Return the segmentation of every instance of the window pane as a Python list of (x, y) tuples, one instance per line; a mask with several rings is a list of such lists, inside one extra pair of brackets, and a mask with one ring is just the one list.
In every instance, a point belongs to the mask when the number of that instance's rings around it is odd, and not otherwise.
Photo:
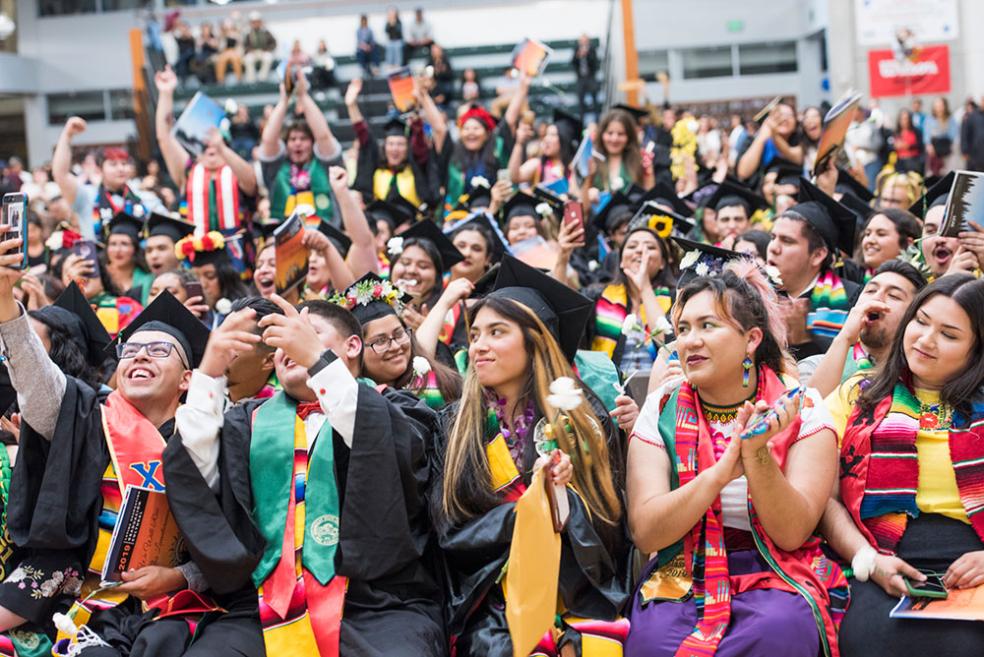
[(110, 90), (110, 120), (117, 120), (130, 119), (134, 118), (133, 98), (133, 94), (131, 90)]
[(796, 43), (788, 40), (787, 42), (776, 42), (739, 45), (739, 70), (741, 75), (749, 75), (773, 73), (797, 72)]
[(53, 125), (63, 124), (70, 116), (79, 116), (86, 120), (105, 120), (104, 100), (102, 91), (55, 94), (48, 95), (48, 101), (49, 123)]
[(102, 5), (103, 11), (112, 11), (125, 10), (140, 9), (147, 5), (146, 0), (102, 0)]
[(668, 51), (664, 50), (640, 52), (638, 61), (639, 71), (641, 75), (655, 74), (659, 72), (668, 70), (669, 66), (669, 62)]
[(733, 74), (731, 46), (726, 46), (686, 49), (681, 51), (683, 63), (683, 78), (688, 79), (719, 77), (731, 77)]
[(83, 13), (94, 13), (96, 10), (96, 0), (40, 0), (39, 5), (39, 15), (44, 16), (65, 15)]

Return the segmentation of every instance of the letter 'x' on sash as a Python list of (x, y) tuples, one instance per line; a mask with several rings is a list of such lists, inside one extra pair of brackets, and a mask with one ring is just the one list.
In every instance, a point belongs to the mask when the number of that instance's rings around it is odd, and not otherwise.
[(130, 468), (143, 478), (143, 480), (140, 486), (156, 491), (165, 491), (165, 486), (156, 477), (161, 465), (161, 461), (156, 460), (148, 462), (140, 462), (131, 464)]

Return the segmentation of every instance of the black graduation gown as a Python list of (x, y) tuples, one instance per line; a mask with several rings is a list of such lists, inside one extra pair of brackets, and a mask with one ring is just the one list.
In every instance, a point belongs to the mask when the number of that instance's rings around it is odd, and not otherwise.
[[(111, 458), (103, 433), (99, 395), (84, 383), (68, 376), (56, 427), (50, 442), (26, 425), (22, 426), (19, 452), (12, 479), (8, 526), (12, 538), (19, 546), (45, 556), (52, 568), (75, 569), (83, 575), (98, 542), (98, 520), (102, 507), (100, 483)], [(244, 552), (228, 554), (221, 569), (211, 563), (197, 563), (211, 587), (207, 593), (229, 613), (209, 615), (198, 627), (199, 640), (192, 645), (187, 623), (177, 618), (154, 622), (155, 612), (142, 613), (139, 601), (131, 597), (115, 608), (95, 613), (87, 624), (112, 645), (108, 648), (86, 649), (85, 655), (116, 657), (200, 655), (214, 654), (214, 646), (221, 645), (244, 655), (263, 655), (256, 598), (253, 589), (229, 584), (226, 571), (250, 572), (255, 564), (252, 555)], [(190, 547), (211, 540), (207, 527), (183, 521), (188, 515), (198, 513), (200, 501), (183, 494), (181, 464), (170, 465), (165, 462), (168, 502)], [(222, 470), (222, 477), (234, 480), (242, 476), (243, 466), (232, 463), (233, 471)], [(236, 524), (236, 532), (247, 542), (253, 527)], [(39, 606), (31, 614), (49, 614), (58, 609)], [(161, 427), (163, 436), (171, 435), (173, 421)]]
[[(374, 199), (374, 178), (376, 170), (386, 166), (382, 156), (380, 142), (368, 127), (369, 141), (359, 149), (356, 176), (352, 187), (362, 194), (367, 204)], [(416, 193), (421, 202), (433, 209), (439, 201), (439, 175), (437, 159), (429, 148), (427, 162), (422, 166), (414, 158), (412, 144), (408, 144), (407, 163), (413, 174)], [(391, 200), (388, 194), (387, 197), (379, 200)], [(408, 142), (413, 139), (408, 137)]]
[[(409, 657), (444, 656), (447, 652), (442, 613), (442, 594), (437, 579), (435, 549), (425, 496), (430, 474), (426, 455), (438, 431), (436, 414), (409, 392), (387, 388), (382, 394), (360, 383), (352, 449), (348, 448), (337, 432), (332, 435), (341, 514), (338, 549), (335, 560), (336, 574), (349, 578), (342, 619), (340, 653), (347, 657)], [(231, 481), (223, 476), (219, 502), (225, 513), (212, 512), (214, 495), (196, 469), (180, 482), (185, 495), (201, 500), (205, 512), (189, 513), (188, 521), (207, 525), (212, 539), (197, 544), (190, 550), (197, 563), (222, 563), (228, 550), (250, 552), (258, 560), (262, 554), (263, 544), (243, 544), (227, 519), (252, 517), (252, 492), (248, 473)], [(226, 413), (222, 430), (222, 463), (236, 462), (248, 464), (253, 412), (264, 400), (257, 400), (232, 408)], [(165, 449), (165, 465), (180, 461), (182, 473), (192, 463), (177, 434)], [(237, 578), (237, 586), (250, 582), (251, 572), (237, 571), (229, 576)]]
[[(447, 594), (446, 611), (449, 634), (454, 637), (458, 656), (512, 657), (513, 651), (506, 620), (504, 599), (497, 581), (508, 558), (514, 524), (514, 503), (502, 503), (461, 525), (452, 526), (442, 518), (443, 477), (446, 437), (457, 415), (458, 403), (453, 403), (440, 413), (446, 430), (433, 458), (433, 482), (429, 501), (444, 559)], [(628, 598), (630, 588), (629, 553), (631, 545), (623, 522), (615, 528), (592, 522), (580, 498), (569, 492), (570, 515), (563, 533), (559, 581), (559, 592), (565, 606), (573, 615), (600, 620), (615, 620)], [(608, 435), (611, 465), (616, 491), (624, 491), (624, 453), (619, 432), (593, 394), (589, 398)], [(529, 485), (537, 456), (531, 438), (526, 446), (521, 472), (524, 482)]]

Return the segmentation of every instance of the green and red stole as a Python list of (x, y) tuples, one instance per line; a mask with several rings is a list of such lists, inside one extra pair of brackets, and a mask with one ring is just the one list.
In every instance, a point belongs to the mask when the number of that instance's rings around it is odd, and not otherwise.
[(253, 576), (254, 583), (261, 588), (260, 615), (268, 654), (336, 656), (339, 652), (339, 635), (347, 579), (336, 574), (334, 561), (339, 539), (340, 508), (334, 464), (334, 450), (331, 425), (326, 418), (310, 450), (304, 422), (298, 414), (297, 402), (280, 391), (254, 412), (250, 452), (250, 473), (254, 502), (253, 517), (266, 541), (266, 548)]
[(287, 219), (298, 205), (308, 205), (315, 209), (315, 214), (308, 217), (308, 224), (316, 228), (321, 219), (329, 222), (333, 217), (331, 189), (327, 172), (318, 159), (312, 156), (311, 160), (301, 168), (310, 183), (302, 188), (296, 188), (291, 178), (292, 164), (286, 159), (282, 164), (273, 181), (270, 191), (271, 216)]
[(187, 173), (186, 194), (183, 205), (187, 220), (195, 225), (195, 235), (203, 235), (210, 231), (234, 231), (239, 228), (242, 217), (240, 210), (239, 187), (238, 181), (230, 166), (226, 164), (216, 170), (210, 170), (198, 162), (192, 166)]
[[(916, 440), (920, 425), (921, 404), (907, 385), (901, 381), (896, 384), (892, 396), (884, 398), (876, 407), (872, 418), (862, 418), (860, 409), (856, 407), (848, 421), (841, 447), (840, 495), (856, 525), (871, 545), (883, 553), (894, 554), (907, 525), (908, 518), (920, 515), (915, 501), (918, 486), (919, 468)], [(961, 502), (976, 533), (984, 543), (984, 419), (984, 405), (975, 404), (970, 419), (955, 413), (952, 427), (949, 432), (949, 449)]]
[[(799, 594), (810, 606), (817, 624), (824, 656), (838, 655), (836, 632), (847, 601), (847, 582), (836, 563), (826, 558), (820, 548), (820, 539), (814, 536), (796, 551), (788, 552), (776, 547), (762, 526), (749, 495), (748, 506), (753, 536), (758, 553), (770, 567), (769, 571), (737, 576), (729, 575), (720, 498), (715, 499), (705, 516), (679, 543), (658, 553), (658, 567), (640, 587), (643, 603), (672, 599), (685, 599), (692, 591), (697, 609), (697, 625), (678, 647), (677, 657), (714, 655), (731, 621), (731, 597), (745, 591), (759, 589), (777, 589)], [(685, 485), (716, 462), (710, 430), (702, 412), (696, 391), (685, 382), (669, 398), (660, 413), (659, 431), (672, 461), (671, 488), (675, 489)], [(788, 450), (799, 437), (801, 422), (798, 418), (784, 431), (769, 441), (770, 451), (780, 468), (784, 467)], [(786, 386), (772, 370), (763, 366), (760, 370), (756, 400), (764, 400), (771, 405), (785, 392)], [(687, 574), (692, 580), (692, 586), (687, 585)], [(674, 597), (666, 595), (666, 591), (673, 591)]]
[[(590, 350), (604, 352), (611, 358), (614, 354), (622, 335), (624, 322), (628, 314), (628, 297), (625, 284), (611, 284), (604, 289), (595, 306), (595, 333)], [(668, 312), (672, 302), (668, 288), (660, 287), (654, 289), (658, 301), (664, 312)], [(649, 339), (647, 345), (652, 361), (656, 359), (658, 348), (654, 340)], [(638, 315), (641, 325), (646, 326), (646, 315), (644, 307), (640, 307)]]
[(833, 338), (837, 335), (843, 326), (850, 308), (849, 300), (842, 279), (831, 270), (827, 268), (819, 277), (810, 294), (810, 310), (807, 316), (807, 328), (813, 335)]
[(440, 410), (447, 404), (440, 390), (437, 379), (436, 374), (432, 369), (424, 375), (418, 376), (414, 376), (407, 389), (424, 402), (430, 408), (436, 411)]

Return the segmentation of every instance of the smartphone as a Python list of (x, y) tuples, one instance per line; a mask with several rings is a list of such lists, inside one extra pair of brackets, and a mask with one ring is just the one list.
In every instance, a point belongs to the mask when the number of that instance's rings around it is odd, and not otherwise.
[(28, 195), (21, 193), (8, 193), (3, 196), (2, 205), (2, 216), (0, 216), (0, 225), (8, 229), (2, 236), (2, 240), (22, 239), (21, 251), (23, 255), (22, 261), (16, 269), (24, 270), (28, 267), (26, 228)]
[(87, 240), (82, 240), (75, 243), (71, 248), (71, 252), (90, 262), (91, 266), (90, 273), (85, 277), (91, 279), (98, 279), (100, 276), (100, 269), (97, 246), (95, 242)]
[(204, 301), (204, 294), (202, 284), (198, 281), (194, 281), (186, 284), (185, 287), (187, 298), (200, 297)]
[[(747, 429), (740, 434), (740, 438), (744, 440), (759, 436), (768, 431), (770, 419), (777, 417), (777, 413), (776, 408), (780, 407), (786, 401), (802, 391), (801, 387), (796, 387), (789, 390), (776, 400), (772, 407), (763, 412), (757, 412), (750, 418), (746, 424)], [(800, 398), (800, 406), (802, 403), (802, 398)]]
[(497, 169), (497, 182), (506, 182), (511, 184), (511, 177), (510, 173), (508, 169)]
[(926, 573), (927, 577), (926, 581), (920, 582), (903, 577), (908, 595), (911, 597), (941, 599), (947, 599), (948, 593), (941, 576), (934, 573)]

